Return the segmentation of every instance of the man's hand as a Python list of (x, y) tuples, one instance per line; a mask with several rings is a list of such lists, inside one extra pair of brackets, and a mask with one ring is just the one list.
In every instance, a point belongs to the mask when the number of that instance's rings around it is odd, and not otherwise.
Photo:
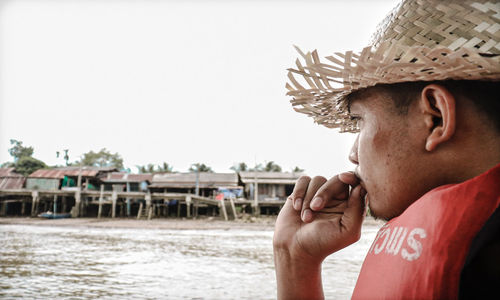
[(359, 240), (364, 213), (364, 203), (363, 198), (366, 193), (359, 184), (357, 177), (349, 171), (336, 176), (327, 181), (324, 177), (317, 177), (311, 178), (304, 176), (299, 178), (292, 194), (288, 198), (277, 219), (273, 241), (278, 285), (278, 298), (305, 298), (310, 299), (323, 297), (321, 283), (321, 262), (329, 255)]

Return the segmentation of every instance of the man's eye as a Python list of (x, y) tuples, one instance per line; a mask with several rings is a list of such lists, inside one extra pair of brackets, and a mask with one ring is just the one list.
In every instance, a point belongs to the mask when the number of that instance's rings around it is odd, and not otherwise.
[(351, 114), (350, 119), (350, 120), (356, 122), (360, 120), (361, 118), (358, 116), (352, 116)]

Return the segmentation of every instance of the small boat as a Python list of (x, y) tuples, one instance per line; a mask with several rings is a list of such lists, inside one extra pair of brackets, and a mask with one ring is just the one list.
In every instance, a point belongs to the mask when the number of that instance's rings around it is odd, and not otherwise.
[(42, 213), (37, 216), (39, 217), (49, 219), (55, 219), (70, 218), (71, 216), (71, 214), (69, 213), (57, 213), (55, 214), (50, 211), (47, 212), (43, 213)]

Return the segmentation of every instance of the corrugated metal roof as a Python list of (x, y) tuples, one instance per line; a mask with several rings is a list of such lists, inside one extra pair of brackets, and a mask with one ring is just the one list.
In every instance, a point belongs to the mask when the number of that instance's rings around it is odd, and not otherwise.
[(0, 178), (3, 177), (24, 177), (21, 174), (15, 173), (15, 168), (13, 167), (9, 168), (0, 168)]
[[(103, 172), (117, 172), (118, 170), (117, 168), (113, 167), (106, 167), (88, 166), (82, 166), (82, 169), (89, 170), (91, 170)], [(74, 171), (78, 171), (80, 168), (80, 166), (68, 166), (64, 167), (59, 167), (54, 169), (61, 170)]]
[(65, 176), (77, 176), (81, 173), (82, 177), (96, 177), (99, 173), (117, 171), (117, 168), (101, 167), (92, 167), (84, 166), (80, 171), (80, 167), (65, 167), (53, 169), (40, 169), (34, 172), (27, 177), (32, 178), (54, 178), (61, 179)]
[(104, 182), (141, 182), (145, 181), (152, 182), (153, 176), (152, 174), (131, 174), (123, 172), (111, 172), (113, 173), (108, 173), (102, 178), (100, 179)]
[(305, 174), (301, 173), (281, 172), (240, 172), (241, 181), (244, 183), (254, 183), (256, 178), (258, 183), (279, 184), (294, 184), (298, 178)]
[[(64, 178), (65, 175), (71, 176), (74, 172), (75, 174), (74, 175), (78, 176), (79, 171), (68, 170), (48, 169), (50, 170), (44, 169), (40, 169), (27, 176), (30, 178), (45, 178), (60, 179)], [(94, 177), (99, 172), (92, 170), (82, 170), (82, 172), (81, 173), (83, 177)]]
[(0, 178), (0, 189), (22, 189), (24, 185), (25, 179), (22, 175), (21, 177), (4, 177)]
[[(192, 188), (196, 187), (196, 173), (167, 173), (163, 174), (155, 174), (153, 177), (153, 184), (149, 187), (162, 187), (166, 188), (171, 187), (179, 187)], [(237, 174), (233, 173), (204, 173), (199, 173), (199, 187), (203, 188), (206, 187), (221, 187), (238, 186), (238, 178)]]
[(11, 167), (13, 168), (0, 168), (0, 189), (19, 189), (23, 188), (25, 180), (24, 176), (15, 172), (15, 168)]

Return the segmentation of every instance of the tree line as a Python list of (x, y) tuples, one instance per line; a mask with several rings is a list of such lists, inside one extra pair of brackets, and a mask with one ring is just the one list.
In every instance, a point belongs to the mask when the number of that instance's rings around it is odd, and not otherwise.
[[(24, 146), (22, 141), (11, 139), (10, 141), (11, 147), (8, 151), (13, 158), (13, 162), (6, 162), (1, 165), (2, 168), (14, 167), (17, 173), (27, 176), (37, 170), (41, 169), (61, 167), (60, 165), (53, 166), (49, 166), (42, 161), (33, 157), (34, 149), (32, 146)], [(121, 155), (117, 152), (113, 153), (104, 148), (96, 152), (92, 151), (82, 154), (81, 159), (73, 162), (69, 162), (69, 155), (66, 148), (64, 158), (66, 162), (66, 166), (83, 166), (106, 167), (112, 167), (130, 172), (130, 169), (125, 169)], [(282, 167), (272, 161), (257, 164), (253, 167), (249, 167), (245, 162), (241, 162), (233, 164), (230, 169), (236, 172), (252, 171), (257, 172), (283, 172)], [(136, 165), (138, 173), (174, 173), (179, 171), (174, 170), (173, 166), (166, 162), (160, 164)], [(203, 163), (192, 163), (187, 172), (214, 172), (212, 168)], [(291, 170), (293, 172), (303, 172), (304, 170), (298, 167), (296, 167)], [(56, 152), (58, 158), (61, 152)]]

